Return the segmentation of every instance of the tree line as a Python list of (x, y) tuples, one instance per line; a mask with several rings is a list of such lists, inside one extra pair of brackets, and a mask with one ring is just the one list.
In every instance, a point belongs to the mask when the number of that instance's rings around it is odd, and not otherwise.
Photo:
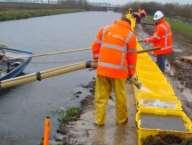
[(147, 2), (149, 3), (143, 2), (144, 3), (139, 2), (135, 2), (135, 3), (128, 4), (122, 7), (122, 11), (125, 11), (129, 8), (134, 8), (132, 9), (137, 10), (139, 8), (144, 8), (147, 12), (149, 15), (153, 15), (156, 10), (160, 10), (163, 11), (166, 16), (173, 18), (177, 18), (192, 22), (192, 4), (188, 4), (182, 5), (175, 3), (168, 3), (164, 4), (155, 2)]

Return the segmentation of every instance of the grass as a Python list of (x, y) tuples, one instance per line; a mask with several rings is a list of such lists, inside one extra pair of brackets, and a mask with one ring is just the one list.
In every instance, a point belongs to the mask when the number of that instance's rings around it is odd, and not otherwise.
[(0, 21), (13, 20), (28, 18), (33, 17), (43, 16), (59, 14), (66, 13), (79, 12), (84, 10), (82, 9), (70, 8), (56, 9), (53, 8), (49, 9), (32, 9), (26, 10), (28, 9), (24, 9), (18, 10), (20, 9), (15, 9), (1, 10), (0, 13)]
[(62, 124), (66, 124), (72, 121), (77, 121), (75, 120), (79, 119), (81, 113), (81, 109), (76, 107), (72, 107), (70, 108), (65, 111), (60, 112), (59, 115), (58, 121)]
[(171, 19), (167, 19), (171, 25), (173, 30), (174, 31), (178, 32), (187, 37), (191, 39), (192, 41), (192, 25), (188, 23), (183, 22), (179, 20)]

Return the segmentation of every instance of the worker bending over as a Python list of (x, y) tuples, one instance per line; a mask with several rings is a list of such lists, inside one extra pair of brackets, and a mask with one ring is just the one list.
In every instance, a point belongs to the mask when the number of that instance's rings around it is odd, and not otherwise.
[(155, 12), (153, 19), (155, 22), (155, 31), (153, 35), (143, 40), (142, 41), (146, 43), (152, 43), (155, 49), (156, 48), (160, 48), (159, 50), (155, 50), (153, 53), (157, 58), (157, 63), (162, 72), (166, 71), (165, 70), (165, 64), (166, 56), (172, 53), (173, 52), (172, 41), (172, 35), (171, 28), (168, 22), (165, 20), (164, 15), (161, 11), (156, 11), (158, 12)]
[(127, 19), (130, 20), (132, 32), (133, 30), (134, 32), (136, 24), (136, 20), (134, 16), (133, 15), (133, 9), (131, 8), (129, 8), (127, 12), (127, 13), (124, 14)]
[(136, 50), (136, 37), (131, 29), (131, 22), (126, 16), (122, 16), (121, 20), (117, 20), (113, 23), (100, 29), (97, 34), (96, 40), (92, 43), (92, 52), (94, 61), (98, 62), (96, 73), (97, 73), (96, 80), (95, 104), (95, 124), (100, 126), (104, 125), (105, 121), (106, 109), (109, 97), (112, 90), (115, 92), (116, 99), (116, 120), (117, 124), (122, 124), (127, 122), (128, 118), (127, 105), (126, 82), (127, 79), (135, 79), (134, 75), (136, 66), (137, 55)]
[(141, 24), (142, 19), (146, 17), (147, 15), (146, 11), (143, 9), (139, 8), (137, 11), (133, 12), (133, 16), (136, 18), (137, 24)]

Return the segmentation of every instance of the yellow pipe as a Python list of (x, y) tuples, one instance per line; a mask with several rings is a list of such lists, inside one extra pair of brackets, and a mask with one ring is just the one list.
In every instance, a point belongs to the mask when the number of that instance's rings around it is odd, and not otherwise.
[(0, 88), (9, 88), (15, 86), (24, 84), (32, 82), (37, 80), (41, 81), (41, 80), (60, 75), (71, 72), (87, 68), (91, 67), (91, 62), (88, 62), (84, 61), (82, 62), (76, 63), (59, 67), (57, 67), (49, 69), (34, 73), (29, 74), (22, 76), (17, 77), (15, 78), (4, 80), (0, 82)]
[(43, 71), (39, 72), (41, 73), (41, 78), (44, 79), (51, 77), (52, 77), (64, 74), (65, 73), (67, 73), (83, 69), (87, 68), (86, 67), (86, 62), (80, 62), (80, 63), (68, 66), (61, 67), (50, 69)]
[(36, 73), (30, 73), (32, 74), (28, 74), (23, 76), (18, 77), (5, 80), (0, 82), (0, 88), (7, 88), (15, 86), (22, 84), (25, 84), (33, 81), (36, 80), (37, 76), (36, 78)]

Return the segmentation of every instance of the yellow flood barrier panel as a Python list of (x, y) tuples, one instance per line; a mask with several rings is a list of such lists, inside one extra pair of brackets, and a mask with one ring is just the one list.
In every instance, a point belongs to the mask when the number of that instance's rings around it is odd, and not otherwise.
[[(170, 135), (168, 134), (177, 135), (186, 138), (192, 138), (192, 122), (182, 110), (182, 106), (181, 102), (176, 95), (171, 85), (159, 68), (150, 56), (146, 53), (144, 54), (138, 55), (137, 70), (137, 75), (139, 80), (142, 84), (141, 90), (135, 87), (135, 95), (137, 108), (136, 119), (137, 128), (138, 136), (138, 145), (144, 145), (149, 137), (163, 134), (164, 135)], [(139, 43), (137, 43), (137, 47), (138, 51), (143, 50)]]
[[(166, 99), (172, 101), (175, 97), (175, 100), (178, 100), (173, 89), (171, 85), (168, 81), (164, 76), (164, 75), (160, 70), (156, 64), (148, 54), (140, 54), (142, 55), (138, 55), (137, 70), (137, 75), (139, 80), (142, 84), (142, 88), (139, 90), (135, 89), (135, 92), (136, 98), (141, 99), (142, 99), (142, 95), (145, 99), (147, 95), (143, 96), (143, 94), (151, 94), (150, 95), (150, 97), (155, 96), (153, 97), (154, 99), (157, 95), (160, 96), (168, 98)], [(138, 42), (137, 46), (138, 50), (142, 50), (142, 47), (141, 47)], [(179, 106), (180, 104), (176, 105)]]
[(181, 102), (176, 98), (178, 97), (172, 96), (171, 95), (172, 99), (171, 100), (169, 95), (168, 97), (166, 96), (162, 96), (157, 94), (147, 93), (141, 93), (136, 96), (137, 108), (139, 110), (141, 110), (147, 108), (152, 110), (156, 109), (155, 110), (160, 108), (169, 110), (170, 109), (178, 110), (182, 110), (182, 106)]
[[(139, 80), (142, 84), (141, 90), (135, 89), (135, 94), (137, 109), (138, 111), (136, 115), (136, 121), (138, 129), (138, 145), (144, 145), (146, 140), (151, 136), (155, 136), (161, 134), (165, 135), (169, 134), (176, 135), (184, 137), (192, 137), (192, 123), (191, 121), (182, 110), (182, 106), (181, 102), (175, 94), (173, 88), (162, 72), (160, 70), (156, 64), (148, 54), (142, 54), (138, 56), (137, 69), (137, 75)], [(142, 50), (142, 48), (138, 43), (138, 50)]]
[(138, 135), (138, 145), (143, 145), (147, 138), (150, 137), (154, 137), (157, 135), (176, 135), (181, 137), (190, 138), (192, 137), (192, 125), (191, 121), (186, 115), (183, 111), (181, 111), (170, 109), (169, 110), (163, 109), (142, 109), (138, 111), (136, 115), (136, 119), (138, 130), (137, 129)]

